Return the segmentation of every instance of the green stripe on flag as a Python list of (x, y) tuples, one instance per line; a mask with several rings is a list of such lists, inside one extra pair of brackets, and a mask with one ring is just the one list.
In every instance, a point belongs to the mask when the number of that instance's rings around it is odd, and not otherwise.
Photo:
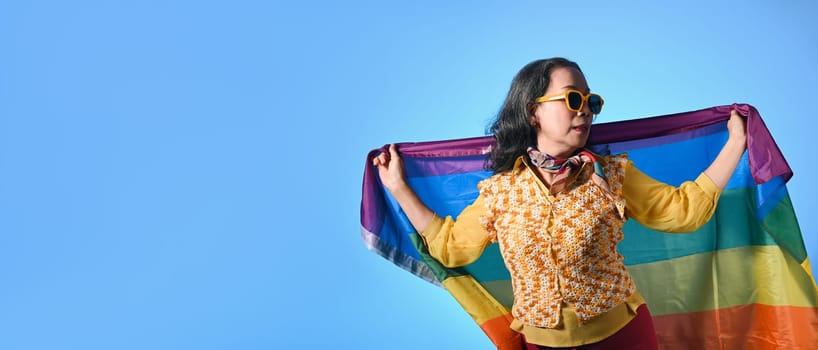
[(787, 193), (783, 198), (770, 212), (764, 219), (762, 223), (762, 227), (768, 234), (774, 238), (778, 245), (791, 254), (795, 260), (802, 262), (806, 259), (807, 254), (800, 230), (789, 195)]
[[(625, 265), (643, 264), (718, 250), (754, 245), (777, 245), (777, 241), (763, 230), (757, 216), (755, 187), (725, 190), (720, 197), (717, 210), (709, 222), (696, 231), (689, 233), (665, 233), (646, 228), (634, 220), (629, 220), (626, 224), (624, 230), (625, 239), (617, 246), (621, 254), (625, 257)], [(786, 217), (778, 215), (779, 221), (775, 221), (777, 227), (783, 226)], [(778, 212), (777, 206), (772, 212)]]
[[(810, 277), (800, 264), (778, 246), (748, 246), (699, 254), (663, 261), (632, 266), (628, 267), (636, 282), (638, 289), (648, 303), (652, 314), (659, 315), (688, 312), (704, 311), (747, 304), (758, 303), (775, 306), (795, 306), (814, 307), (818, 306), (818, 295)], [(753, 264), (762, 260), (765, 264)]]

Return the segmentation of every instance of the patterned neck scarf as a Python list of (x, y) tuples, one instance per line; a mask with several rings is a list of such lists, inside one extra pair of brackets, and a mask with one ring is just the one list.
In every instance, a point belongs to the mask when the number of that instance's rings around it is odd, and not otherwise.
[(564, 159), (559, 159), (538, 150), (530, 146), (527, 151), (533, 165), (543, 169), (547, 172), (555, 174), (553, 181), (550, 187), (550, 193), (553, 195), (563, 191), (569, 183), (568, 180), (575, 169), (579, 169), (583, 163), (592, 163), (594, 166), (594, 173), (591, 178), (605, 193), (605, 195), (612, 199), (611, 190), (604, 172), (600, 163), (591, 152), (584, 149), (580, 149), (571, 157)]

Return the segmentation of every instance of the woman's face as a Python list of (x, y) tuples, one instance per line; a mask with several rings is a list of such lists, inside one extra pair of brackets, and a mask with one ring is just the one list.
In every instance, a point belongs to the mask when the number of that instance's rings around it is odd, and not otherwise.
[[(577, 112), (570, 111), (562, 98), (558, 100), (536, 103), (530, 121), (537, 131), (537, 147), (541, 152), (545, 152), (555, 157), (562, 158), (571, 156), (575, 150), (584, 147), (587, 141), (593, 117), (587, 103)], [(571, 89), (580, 91), (584, 94), (588, 94), (590, 90), (582, 73), (575, 68), (569, 67), (554, 68), (551, 73), (549, 86), (543, 95), (557, 95)]]

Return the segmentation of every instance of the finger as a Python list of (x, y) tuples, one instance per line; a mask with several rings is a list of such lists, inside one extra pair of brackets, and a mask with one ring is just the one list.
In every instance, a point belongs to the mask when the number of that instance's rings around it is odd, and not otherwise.
[(381, 166), (385, 164), (385, 155), (386, 154), (382, 153), (377, 156), (373, 158), (373, 165), (377, 166)]
[(397, 150), (397, 146), (394, 144), (390, 144), (389, 150), (390, 154), (390, 156), (394, 159), (399, 159), (400, 157)]

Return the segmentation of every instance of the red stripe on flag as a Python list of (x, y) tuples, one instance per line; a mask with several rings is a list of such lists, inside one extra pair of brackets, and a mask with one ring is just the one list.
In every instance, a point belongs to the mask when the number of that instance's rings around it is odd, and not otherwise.
[(481, 328), (492, 341), (497, 346), (498, 350), (518, 350), (522, 348), (522, 336), (510, 328), (510, 325), (513, 319), (512, 314), (506, 314), (489, 320), (480, 325)]
[(818, 307), (774, 306), (759, 304), (750, 304), (710, 311), (654, 316), (654, 323), (661, 348), (685, 350), (692, 349), (814, 349), (818, 343)]

